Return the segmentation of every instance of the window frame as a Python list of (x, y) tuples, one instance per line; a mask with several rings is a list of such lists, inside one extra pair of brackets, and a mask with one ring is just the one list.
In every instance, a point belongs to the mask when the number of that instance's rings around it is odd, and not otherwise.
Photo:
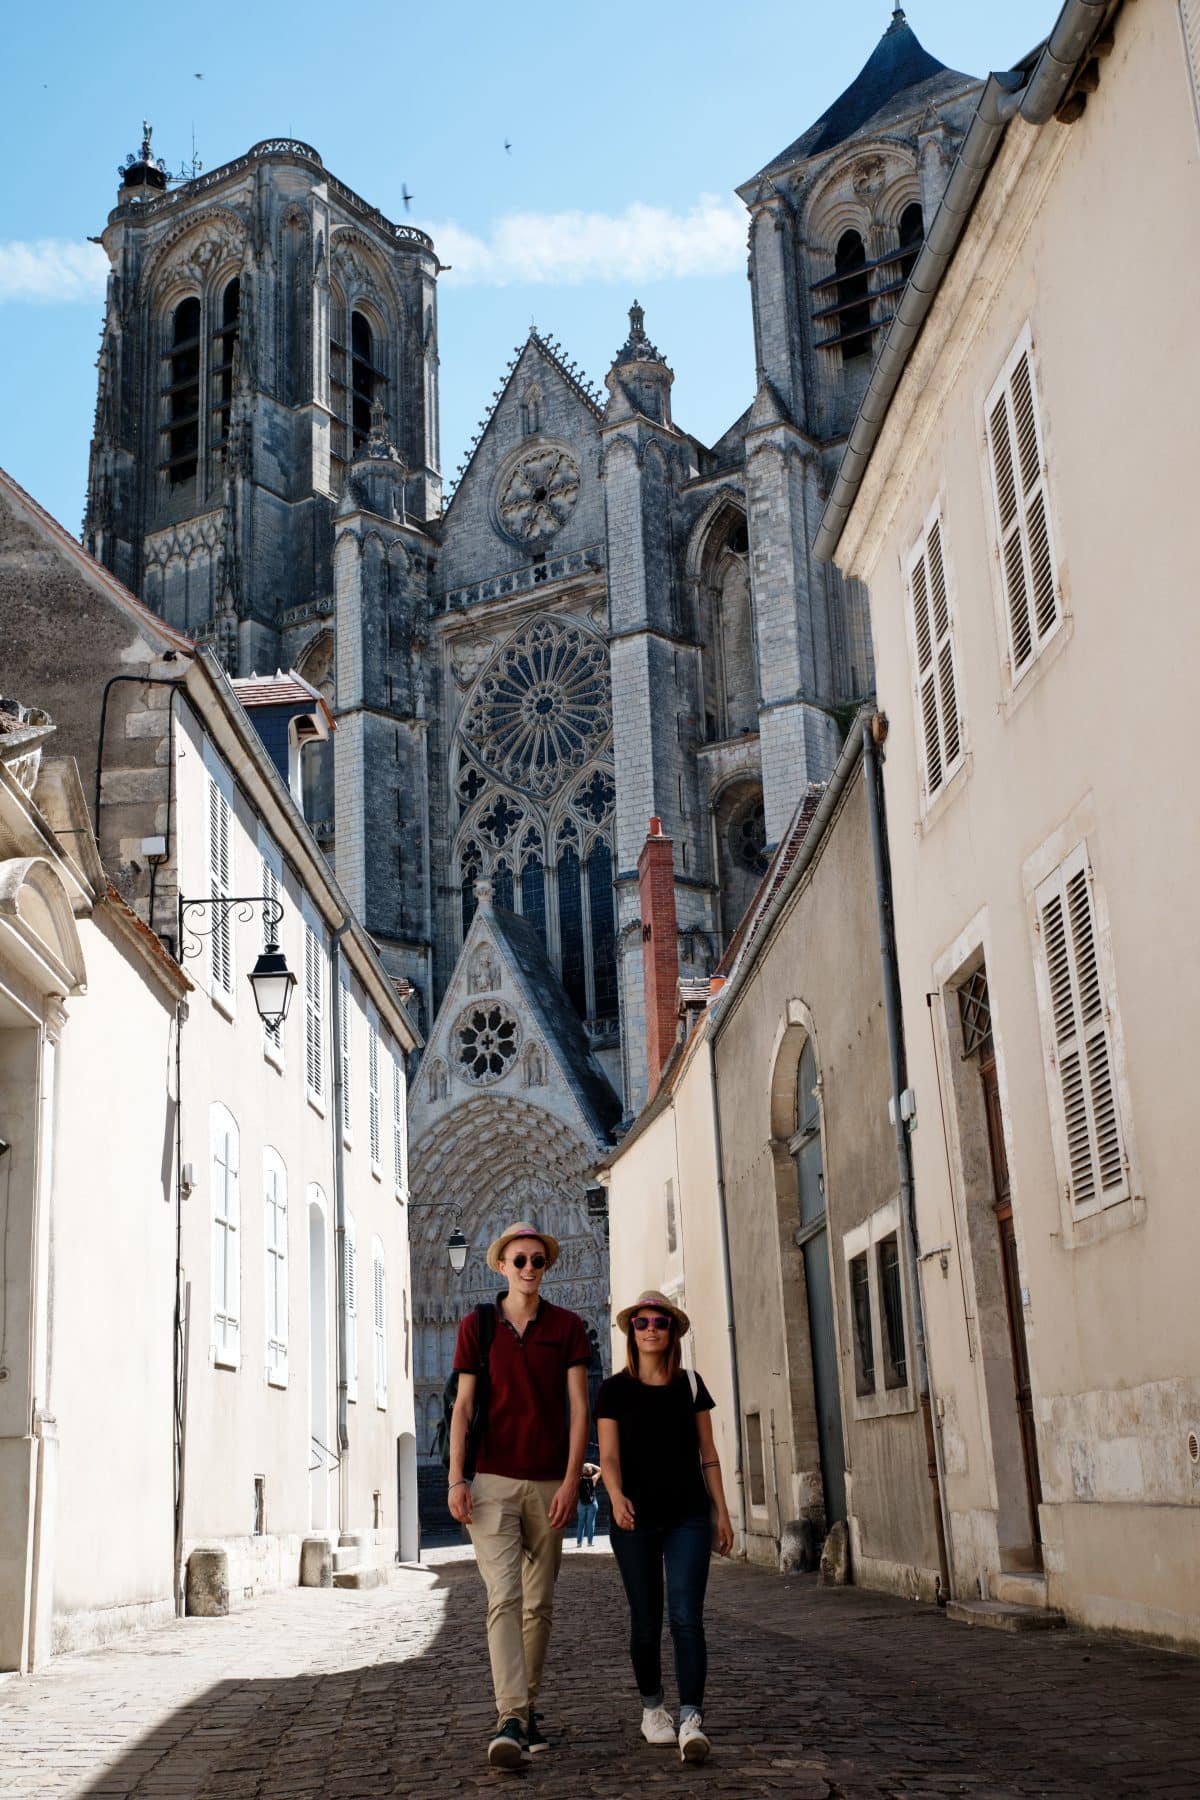
[(359, 1366), (358, 1349), (358, 1286), (357, 1231), (354, 1214), (347, 1210), (344, 1237), (343, 1302), (346, 1323), (347, 1363), (347, 1401), (357, 1403)]
[(285, 1390), (289, 1384), (289, 1250), (288, 1243), (289, 1215), (286, 1168), (282, 1158), (272, 1146), (265, 1146), (262, 1157), (264, 1220), (264, 1278), (265, 1372), (268, 1385)]
[(391, 1052), (393, 1107), (392, 1127), (393, 1135), (393, 1181), (396, 1198), (404, 1205), (407, 1201), (409, 1192), (408, 1163), (407, 1078), (401, 1053), (393, 1044)]
[[(1026, 320), (982, 406), (983, 470), (989, 497), (990, 536), (1000, 619), (1007, 693), (1014, 697), (1036, 667), (1040, 667), (1052, 643), (1062, 638), (1069, 616), (1061, 575), (1049, 468), (1042, 387), (1031, 322)], [(1040, 499), (1053, 588), (1054, 620), (1043, 630), (1038, 623), (1027, 519), (1032, 503)], [(1022, 362), (1028, 363), (1032, 421), (1038, 460), (1038, 479), (1026, 490), (1019, 475), (1020, 455), (1011, 385)], [(1018, 667), (1013, 624), (1013, 607), (1006, 564), (1006, 549), (1015, 544), (1020, 554), (1030, 648)], [(1005, 407), (1006, 449), (1013, 479), (1014, 513), (1008, 521), (1004, 521), (992, 418), (1003, 399)]]
[[(906, 1227), (898, 1194), (842, 1236), (843, 1279), (842, 1294), (846, 1326), (841, 1335), (841, 1355), (851, 1357), (854, 1377), (842, 1384), (846, 1399), (855, 1419), (866, 1420), (912, 1412), (916, 1407), (914, 1307), (905, 1242)], [(905, 1362), (904, 1379), (889, 1381), (890, 1339), (882, 1290), (880, 1250), (891, 1237), (896, 1238)], [(873, 1357), (869, 1381), (862, 1366), (855, 1312), (854, 1267), (865, 1256)]]
[[(203, 742), (203, 761), (206, 777), (206, 896), (213, 901), (228, 901), (236, 894), (235, 847), (237, 821), (235, 808), (236, 782), (226, 764), (205, 735)], [(236, 1016), (236, 941), (234, 908), (227, 905), (212, 905), (205, 969), (210, 1000), (232, 1021)]]
[(349, 981), (343, 978), (340, 990), (339, 1048), (341, 1088), (341, 1113), (340, 1124), (343, 1145), (349, 1149), (353, 1143), (353, 1060), (352, 997)]
[[(957, 625), (957, 600), (947, 548), (944, 510), (940, 493), (923, 521), (921, 531), (904, 562), (906, 630), (910, 662), (914, 736), (920, 772), (921, 814), (924, 819), (949, 790), (968, 758)], [(924, 691), (932, 683), (940, 775), (936, 786), (931, 786), (928, 725)], [(937, 630), (930, 546), (935, 532), (944, 594), (945, 626)], [(925, 567), (925, 606), (930, 659), (923, 664), (918, 613), (917, 571)], [(948, 733), (943, 660), (948, 655), (957, 745), (952, 756), (947, 757)]]
[[(240, 1130), (236, 1118), (222, 1102), (212, 1102), (209, 1109), (210, 1249), (210, 1348), (214, 1367), (236, 1370), (241, 1367), (241, 1218), (240, 1195)], [(224, 1139), (224, 1162), (218, 1160), (218, 1139)], [(218, 1184), (217, 1167), (223, 1168), (224, 1178)]]
[(378, 1016), (368, 1007), (367, 1019), (368, 1041), (368, 1136), (371, 1173), (377, 1179), (382, 1179), (382, 1091), (380, 1065), (380, 1033)]
[[(324, 970), (326, 965), (324, 933), (319, 919), (306, 903), (303, 910), (304, 944), (305, 1081), (307, 1102), (324, 1117), (327, 1078), (325, 1044)], [(313, 1085), (314, 1068), (319, 1085)]]
[(372, 1239), (372, 1292), (373, 1366), (375, 1403), (377, 1410), (387, 1410), (388, 1401), (387, 1275), (382, 1241), (377, 1236)]

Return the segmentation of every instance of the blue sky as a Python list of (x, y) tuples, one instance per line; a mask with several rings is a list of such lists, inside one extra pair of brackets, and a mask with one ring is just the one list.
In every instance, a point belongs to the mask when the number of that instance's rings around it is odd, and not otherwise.
[[(152, 119), (155, 149), (176, 170), (195, 151), (209, 170), (269, 135), (290, 134), (315, 145), (330, 169), (393, 219), (404, 219), (403, 186), (414, 195), (409, 220), (432, 232), (441, 257), (455, 266), (439, 283), (444, 475), (452, 475), (511, 353), (533, 320), (599, 383), (625, 333), (629, 302), (641, 299), (649, 332), (675, 370), (675, 419), (705, 441), (714, 441), (752, 398), (753, 363), (742, 214), (731, 192), (813, 121), (858, 72), (891, 17), (891, 0), (765, 0), (735, 16), (716, 0), (545, 10), (444, 3), (441, 8), (367, 0), (337, 11), (314, 0), (263, 0), (217, 11), (132, 1), (118, 9), (69, 0), (46, 13), (31, 5), (10, 11), (5, 25), (5, 106), (0, 111), (0, 158), (6, 172), (0, 224), (0, 462), (74, 532), (82, 513), (103, 295), (103, 262), (85, 240), (100, 231), (117, 192), (117, 166)], [(1056, 0), (911, 0), (907, 18), (926, 48), (950, 66), (978, 74), (1009, 65), (1050, 30)]]

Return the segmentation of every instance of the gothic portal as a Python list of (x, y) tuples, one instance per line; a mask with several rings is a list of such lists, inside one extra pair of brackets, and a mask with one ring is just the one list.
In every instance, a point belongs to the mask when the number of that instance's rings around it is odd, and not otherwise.
[[(85, 527), (86, 545), (159, 614), (216, 650), (232, 675), (295, 668), (330, 702), (337, 732), (304, 752), (305, 814), (396, 981), (408, 984), (427, 1048), (412, 1084), (414, 1290), (421, 1324), (417, 1405), (431, 1411), (448, 1367), (452, 1320), (486, 1285), (482, 1249), (503, 1219), (529, 1212), (567, 1244), (558, 1287), (606, 1345), (608, 1292), (602, 1220), (588, 1204), (589, 1170), (647, 1091), (637, 858), (653, 813), (673, 840), (681, 973), (702, 978), (714, 967), (803, 791), (832, 769), (847, 721), (874, 681), (864, 593), (808, 552), (875, 355), (942, 191), (979, 85), (928, 55), (899, 10), (857, 78), (816, 123), (738, 191), (747, 206), (757, 383), (746, 410), (712, 446), (674, 422), (673, 375), (636, 302), (601, 393), (536, 329), (515, 352), (449, 501), (443, 495), (438, 437), (437, 252), (427, 235), (391, 221), (335, 178), (308, 144), (269, 138), (229, 164), (173, 187), (146, 140), (127, 164), (103, 237), (111, 264)], [(456, 1212), (473, 1247), (463, 1282), (451, 1279), (440, 1249)]]

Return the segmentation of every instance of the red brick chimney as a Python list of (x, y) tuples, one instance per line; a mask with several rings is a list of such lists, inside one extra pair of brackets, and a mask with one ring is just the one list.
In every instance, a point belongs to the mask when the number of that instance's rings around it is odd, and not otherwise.
[(662, 1068), (672, 1050), (677, 1034), (678, 937), (675, 899), (672, 839), (664, 834), (659, 816), (651, 816), (648, 835), (638, 859), (639, 890), (642, 927), (648, 1085), (648, 1099), (656, 1092)]

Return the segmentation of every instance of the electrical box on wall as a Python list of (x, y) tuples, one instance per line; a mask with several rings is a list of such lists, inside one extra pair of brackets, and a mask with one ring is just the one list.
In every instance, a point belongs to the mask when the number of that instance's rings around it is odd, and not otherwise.
[[(900, 1112), (901, 1120), (909, 1125), (911, 1129), (916, 1130), (916, 1101), (915, 1090), (911, 1087), (906, 1087), (900, 1095)], [(895, 1103), (894, 1098), (889, 1098), (888, 1105), (889, 1121), (895, 1126)]]

